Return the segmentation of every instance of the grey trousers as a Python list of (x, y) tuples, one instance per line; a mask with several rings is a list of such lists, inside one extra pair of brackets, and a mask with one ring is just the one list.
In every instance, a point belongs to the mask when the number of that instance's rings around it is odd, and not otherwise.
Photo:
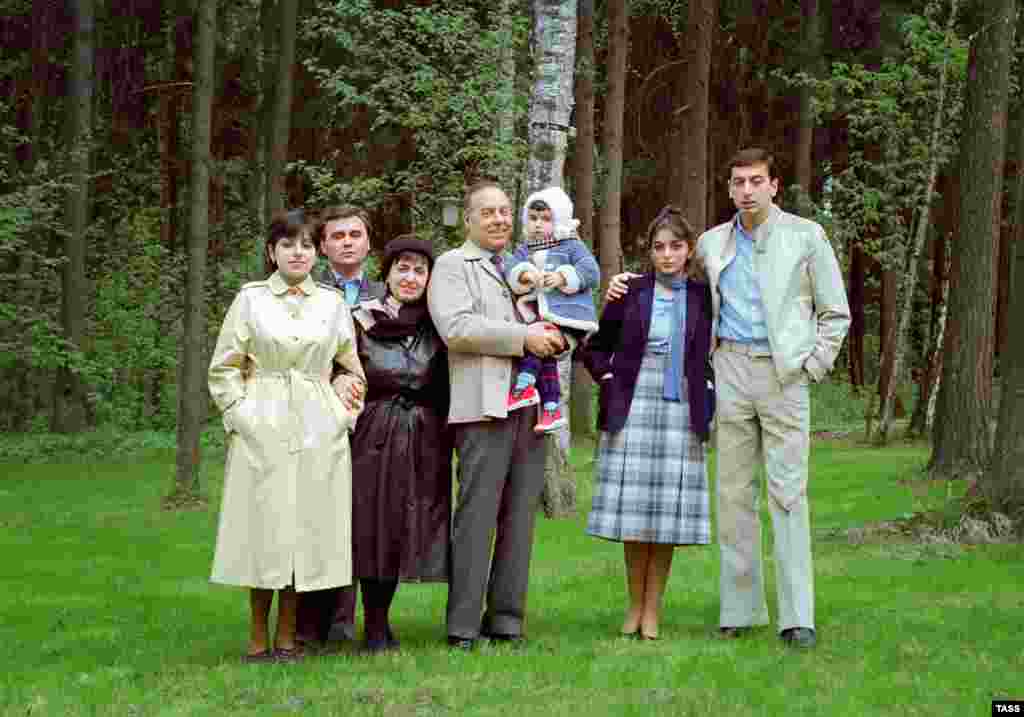
[(717, 393), (716, 443), (718, 533), (721, 555), (720, 590), (720, 626), (733, 627), (768, 624), (768, 613), (764, 592), (760, 508), (762, 466), (767, 478), (767, 492), (774, 537), (774, 553), (779, 631), (794, 627), (814, 628), (814, 598), (809, 509), (807, 495), (809, 444), (809, 397), (807, 381), (782, 386), (778, 381), (771, 358), (751, 356), (721, 348), (713, 354)]
[(453, 520), (452, 563), (447, 611), (447, 633), (451, 637), (476, 638), (482, 631), (515, 636), (522, 634), (535, 520), (544, 483), (545, 439), (532, 431), (537, 419), (536, 406), (511, 412), (507, 419), (454, 425), (454, 436), (459, 465), (458, 501)]

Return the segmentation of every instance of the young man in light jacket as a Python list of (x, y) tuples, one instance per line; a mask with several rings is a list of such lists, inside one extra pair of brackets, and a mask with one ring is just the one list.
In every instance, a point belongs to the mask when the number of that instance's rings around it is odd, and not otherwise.
[[(773, 203), (780, 185), (771, 153), (752, 147), (738, 152), (730, 162), (729, 192), (738, 211), (732, 220), (706, 231), (698, 241), (698, 255), (705, 261), (713, 299), (714, 366), (717, 394), (716, 454), (719, 540), (721, 555), (720, 592), (720, 632), (723, 637), (739, 637), (756, 625), (768, 624), (761, 559), (760, 493), (759, 466), (764, 464), (774, 534), (779, 633), (786, 644), (808, 648), (816, 644), (809, 510), (807, 496), (809, 441), (809, 383), (822, 380), (831, 368), (850, 324), (850, 313), (838, 261), (821, 225), (783, 211)], [(624, 283), (615, 278), (608, 292), (615, 299)]]

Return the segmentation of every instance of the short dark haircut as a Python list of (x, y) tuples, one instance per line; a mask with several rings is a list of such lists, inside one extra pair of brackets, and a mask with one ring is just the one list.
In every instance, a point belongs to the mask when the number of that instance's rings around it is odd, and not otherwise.
[(690, 278), (703, 280), (705, 275), (703, 264), (696, 256), (697, 234), (679, 207), (671, 204), (662, 208), (659, 213), (649, 224), (646, 236), (646, 247), (649, 253), (652, 249), (654, 237), (659, 231), (666, 229), (679, 238), (685, 241), (689, 249), (685, 275)]
[(467, 215), (471, 210), (472, 199), (478, 193), (491, 188), (504, 192), (504, 190), (499, 183), (494, 180), (488, 179), (483, 179), (475, 182), (466, 189), (464, 195), (464, 211)]
[(552, 210), (548, 203), (543, 200), (539, 199), (534, 199), (528, 206), (528, 210), (539, 211)]
[(315, 235), (318, 250), (325, 238), (325, 229), (327, 224), (332, 221), (341, 219), (356, 218), (360, 219), (365, 226), (368, 241), (372, 235), (373, 231), (372, 223), (369, 214), (364, 208), (354, 205), (329, 206), (320, 212), (316, 226)]
[(267, 274), (273, 273), (277, 268), (276, 264), (271, 258), (278, 242), (283, 239), (295, 237), (310, 231), (310, 227), (306, 220), (305, 212), (301, 209), (294, 209), (286, 212), (276, 212), (272, 218), (267, 235), (265, 257), (265, 269)]
[(758, 164), (765, 164), (768, 172), (769, 179), (773, 179), (777, 178), (775, 171), (775, 158), (772, 152), (765, 149), (756, 147), (750, 147), (738, 151), (729, 161), (726, 168), (727, 176), (731, 176), (732, 169), (736, 167), (749, 167)]

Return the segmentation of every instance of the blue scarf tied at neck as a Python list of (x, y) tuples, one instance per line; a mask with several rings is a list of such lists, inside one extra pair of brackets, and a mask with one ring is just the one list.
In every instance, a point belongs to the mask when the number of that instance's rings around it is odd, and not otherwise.
[(681, 400), (681, 390), (683, 371), (683, 358), (685, 346), (686, 307), (687, 283), (686, 279), (671, 275), (657, 274), (657, 279), (663, 286), (673, 289), (673, 315), (670, 341), (671, 359), (665, 370), (663, 393), (663, 399), (677, 402)]

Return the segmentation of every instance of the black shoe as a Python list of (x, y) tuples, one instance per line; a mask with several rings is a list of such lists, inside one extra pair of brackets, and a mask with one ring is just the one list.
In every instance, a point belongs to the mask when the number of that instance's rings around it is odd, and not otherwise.
[(326, 642), (341, 642), (354, 641), (356, 637), (355, 625), (351, 622), (343, 622), (339, 621), (332, 624), (329, 630)]
[(813, 629), (802, 627), (784, 629), (780, 635), (783, 642), (789, 646), (797, 648), (807, 649), (815, 647), (816, 643), (816, 634)]
[(385, 638), (383, 639), (368, 639), (363, 643), (362, 652), (367, 655), (377, 655), (393, 651), (397, 649), (397, 645)]
[(476, 641), (472, 638), (468, 638), (450, 635), (447, 639), (448, 647), (467, 652), (473, 650)]
[(719, 637), (725, 639), (735, 639), (743, 637), (750, 631), (750, 627), (744, 626), (725, 626), (719, 628)]

